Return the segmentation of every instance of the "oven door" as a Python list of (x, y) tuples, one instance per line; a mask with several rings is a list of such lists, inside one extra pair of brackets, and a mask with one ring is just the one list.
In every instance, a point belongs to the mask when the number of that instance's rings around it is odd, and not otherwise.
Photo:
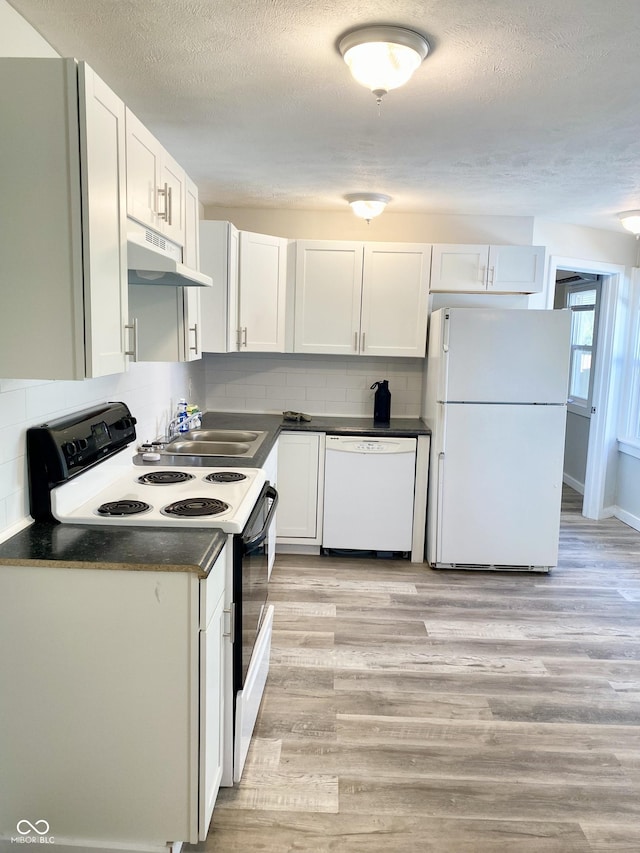
[(264, 617), (268, 588), (268, 565), (267, 540), (269, 529), (278, 501), (278, 496), (274, 487), (266, 482), (243, 531), (235, 537), (234, 548), (234, 581), (233, 586), (235, 610), (234, 661), (234, 694), (243, 687), (247, 676), (255, 643)]
[(233, 653), (234, 745), (233, 782), (240, 780), (258, 712), (268, 673), (274, 607), (267, 607), (268, 568), (267, 537), (278, 499), (276, 488), (266, 483), (243, 532), (234, 537), (234, 595), (235, 617)]

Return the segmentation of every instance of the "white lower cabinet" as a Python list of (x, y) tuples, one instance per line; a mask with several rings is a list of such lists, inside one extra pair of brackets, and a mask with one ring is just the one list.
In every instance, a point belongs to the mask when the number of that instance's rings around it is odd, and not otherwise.
[(3, 696), (0, 747), (3, 774), (11, 781), (0, 799), (0, 846), (16, 833), (16, 824), (21, 818), (46, 820), (57, 843), (69, 844), (70, 849), (105, 849), (165, 851), (167, 842), (196, 842), (205, 840), (222, 774), (225, 686), (228, 682), (229, 644), (224, 634), (226, 582), (231, 573), (231, 546), (228, 542), (205, 581), (190, 571), (133, 571), (42, 566), (0, 566), (0, 683), (14, 686)]
[(304, 545), (317, 546), (321, 544), (324, 471), (324, 453), (325, 437), (324, 433), (301, 432), (282, 432), (279, 437), (278, 462), (278, 486), (279, 498), (277, 528), (277, 545)]
[[(198, 827), (200, 841), (206, 838), (222, 778), (224, 747), (224, 682), (225, 676), (224, 613), (225, 595), (224, 574), (222, 570), (201, 583), (200, 680), (200, 749)], [(221, 560), (227, 556), (224, 551)]]
[(430, 288), (432, 292), (442, 292), (533, 293), (542, 292), (546, 251), (543, 246), (437, 244), (433, 246)]

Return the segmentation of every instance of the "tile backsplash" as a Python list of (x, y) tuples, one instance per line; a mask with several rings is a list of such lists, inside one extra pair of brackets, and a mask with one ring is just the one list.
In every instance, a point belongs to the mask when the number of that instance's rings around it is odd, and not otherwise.
[(231, 354), (205, 354), (206, 406), (208, 410), (277, 413), (287, 410), (302, 411), (306, 413), (349, 416), (367, 416), (372, 414), (374, 392), (369, 387), (377, 380), (388, 379), (392, 398), (391, 417), (419, 417), (424, 360), (408, 358), (353, 357), (308, 355), (231, 353)]
[(25, 440), (27, 427), (112, 400), (125, 401), (137, 419), (137, 434), (139, 439), (152, 438), (164, 431), (168, 418), (172, 416), (179, 396), (190, 396), (193, 402), (203, 404), (204, 389), (202, 368), (199, 361), (192, 364), (132, 364), (126, 373), (81, 381), (57, 381), (0, 379), (0, 533), (29, 517)]

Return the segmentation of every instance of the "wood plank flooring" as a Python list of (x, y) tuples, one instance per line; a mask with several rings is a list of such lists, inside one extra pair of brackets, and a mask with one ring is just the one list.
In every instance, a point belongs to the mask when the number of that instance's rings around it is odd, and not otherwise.
[(278, 556), (269, 593), (275, 612), (271, 672), (242, 782), (236, 788), (221, 790), (207, 842), (184, 849), (222, 853), (575, 853), (640, 850), (640, 534), (614, 519), (594, 523), (580, 516), (581, 497), (567, 489), (563, 503), (560, 562), (550, 575), (437, 571), (400, 561)]

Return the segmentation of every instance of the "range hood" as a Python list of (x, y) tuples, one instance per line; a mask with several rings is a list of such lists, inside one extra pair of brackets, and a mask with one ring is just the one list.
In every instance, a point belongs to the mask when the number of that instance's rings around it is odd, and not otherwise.
[(129, 284), (142, 285), (197, 286), (205, 287), (212, 286), (212, 278), (182, 264), (182, 249), (150, 229), (129, 220), (127, 224), (127, 244), (128, 278)]

